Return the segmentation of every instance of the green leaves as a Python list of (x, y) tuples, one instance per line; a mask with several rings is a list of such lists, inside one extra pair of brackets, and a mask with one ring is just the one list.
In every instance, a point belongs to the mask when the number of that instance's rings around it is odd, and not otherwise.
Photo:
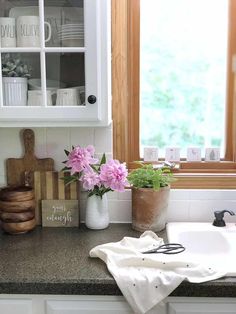
[(67, 150), (65, 148), (64, 151), (66, 155), (67, 156), (71, 153)]
[(104, 152), (100, 162), (100, 167), (101, 165), (106, 163), (106, 156)]
[(153, 164), (146, 164), (139, 168), (138, 168), (132, 171), (128, 176), (128, 180), (132, 186), (136, 187), (137, 188), (152, 188), (156, 190), (159, 190), (159, 188), (167, 186), (174, 180), (172, 173), (171, 173), (169, 168), (154, 169), (152, 165)]
[(31, 74), (30, 73), (32, 69), (19, 58), (17, 58), (17, 55), (13, 54), (13, 57), (11, 54), (7, 53), (8, 54), (3, 54), (2, 61), (2, 75), (5, 77), (23, 77), (30, 78)]

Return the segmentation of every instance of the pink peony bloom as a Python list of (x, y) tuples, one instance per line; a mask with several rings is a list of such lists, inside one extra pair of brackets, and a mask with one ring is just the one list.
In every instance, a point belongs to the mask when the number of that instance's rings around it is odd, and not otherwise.
[(95, 150), (93, 146), (90, 145), (85, 148), (81, 148), (80, 146), (75, 147), (69, 154), (68, 156), (68, 160), (66, 164), (67, 167), (71, 168), (71, 173), (72, 175), (77, 172), (80, 172), (86, 169), (91, 169), (90, 164), (95, 164), (99, 161), (97, 159), (93, 158), (93, 157)]
[(115, 191), (122, 192), (124, 191), (124, 186), (128, 183), (127, 178), (128, 172), (124, 163), (122, 164), (117, 160), (110, 159), (107, 163), (102, 165), (101, 167), (100, 178), (101, 182), (106, 188), (110, 188)]
[(84, 189), (88, 190), (92, 190), (96, 185), (99, 186), (101, 185), (100, 179), (98, 174), (96, 172), (88, 170), (89, 171), (85, 171), (83, 175), (80, 179), (80, 180), (82, 183)]

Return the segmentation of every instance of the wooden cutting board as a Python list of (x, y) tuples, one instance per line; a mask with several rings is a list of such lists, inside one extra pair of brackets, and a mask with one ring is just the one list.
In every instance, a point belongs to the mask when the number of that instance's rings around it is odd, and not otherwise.
[(42, 171), (54, 171), (54, 160), (51, 158), (47, 158), (39, 159), (35, 156), (34, 152), (35, 142), (35, 138), (33, 130), (29, 129), (25, 129), (22, 133), (23, 141), (25, 152), (24, 156), (21, 158), (8, 158), (6, 161), (7, 184), (11, 186), (16, 185), (25, 185), (25, 172)]
[(35, 198), (36, 203), (35, 212), (35, 218), (38, 225), (42, 225), (42, 207), (41, 200), (79, 200), (79, 186), (78, 182), (74, 182), (68, 185), (67, 186), (62, 178), (66, 175), (64, 172), (48, 171), (35, 171), (33, 172), (26, 172), (25, 174), (26, 184), (34, 188)]

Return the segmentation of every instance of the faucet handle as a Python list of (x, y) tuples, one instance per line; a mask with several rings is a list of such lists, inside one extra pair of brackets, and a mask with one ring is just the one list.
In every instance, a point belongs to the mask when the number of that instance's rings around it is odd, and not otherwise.
[(224, 210), (220, 211), (214, 211), (214, 214), (215, 218), (213, 222), (213, 225), (218, 227), (222, 227), (226, 225), (224, 219), (223, 220), (224, 216), (225, 213), (229, 213), (231, 215), (235, 215), (235, 213), (233, 211), (229, 210)]

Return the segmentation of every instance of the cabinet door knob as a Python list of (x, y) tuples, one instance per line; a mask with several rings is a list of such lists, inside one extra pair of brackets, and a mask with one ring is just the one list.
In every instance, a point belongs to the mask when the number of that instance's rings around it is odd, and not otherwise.
[(87, 99), (90, 104), (94, 104), (95, 103), (97, 99), (96, 100), (96, 96), (92, 95), (89, 95)]

